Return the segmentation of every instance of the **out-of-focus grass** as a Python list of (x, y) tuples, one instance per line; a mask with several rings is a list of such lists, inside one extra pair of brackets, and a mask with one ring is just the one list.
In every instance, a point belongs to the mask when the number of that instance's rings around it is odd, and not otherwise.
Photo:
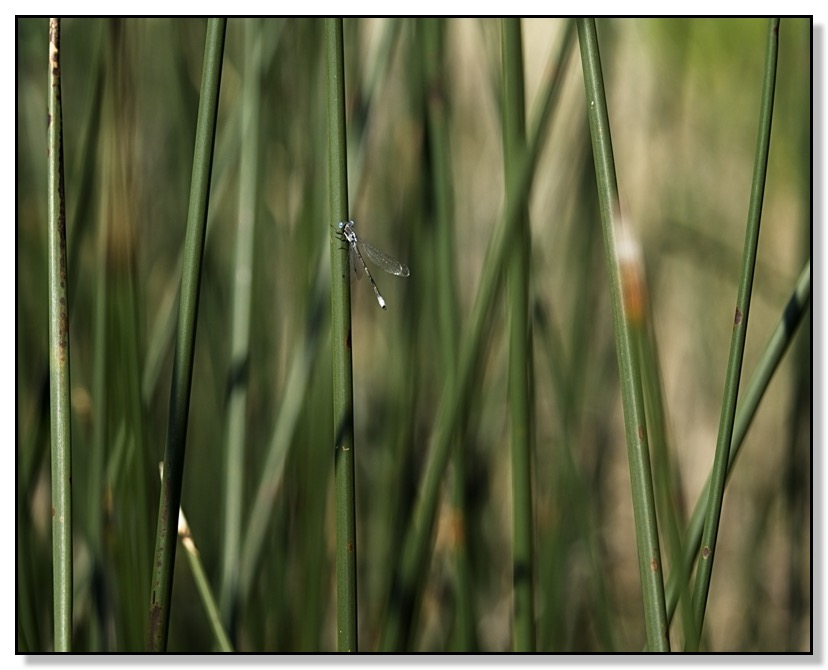
[[(152, 543), (135, 524), (134, 462), (141, 462), (153, 515), (168, 412), (172, 348), (166, 339), (183, 244), (206, 21), (195, 19), (66, 20), (62, 21), (63, 103), (68, 222), (75, 516), (75, 649), (121, 649), (144, 634), (146, 602), (121, 568), (126, 551), (138, 565), (151, 561)], [(499, 21), (448, 19), (443, 27), (444, 105), (453, 204), (448, 224), (434, 214), (425, 185), (432, 181), (419, 39), (412, 20), (344, 21), (351, 213), (368, 239), (410, 265), (409, 279), (376, 276), (390, 308), (381, 312), (365, 279), (352, 287), (360, 648), (375, 649), (383, 626), (383, 606), (421, 479), (437, 407), (447, 376), (440, 312), (439, 225), (453, 226), (458, 331), (462, 334), (482, 271), (483, 256), (503, 200)], [(597, 21), (622, 208), (641, 238), (651, 296), (680, 519), (688, 516), (712, 464), (754, 150), (766, 22), (750, 19)], [(238, 606), (236, 650), (335, 650), (333, 465), (328, 311), (312, 311), (314, 288), (329, 239), (322, 20), (268, 19), (261, 24), (260, 203), (254, 233), (245, 453), (242, 500), (243, 538), (283, 404), (299, 403), (260, 552)], [(572, 58), (530, 198), (534, 344), (536, 632), (540, 651), (640, 650), (644, 634), (617, 373), (579, 62)], [(811, 648), (810, 513), (810, 356), (785, 359), (759, 409), (726, 492), (702, 648), (718, 650), (802, 650)], [(51, 649), (46, 298), (46, 19), (17, 21), (17, 336), (18, 641), (20, 650)], [(216, 595), (220, 579), (227, 390), (232, 380), (230, 318), (235, 250), (245, 47), (243, 22), (228, 22), (195, 361), (182, 505)], [(507, 401), (507, 306), (500, 305), (488, 333), (489, 343), (455, 443), (464, 453), (465, 525), (475, 630), (482, 651), (511, 648), (511, 523)], [(769, 171), (743, 377), (749, 377), (810, 252), (810, 21), (783, 18)], [(456, 516), (444, 492), (412, 648), (446, 649), (456, 617), (455, 565)], [(176, 563), (169, 649), (207, 652), (213, 638), (186, 562)], [(564, 32), (562, 20), (523, 20), (526, 109), (530, 111)], [(112, 303), (106, 334), (108, 415), (94, 385), (100, 281)], [(98, 252), (100, 229), (135, 244), (130, 281)], [(284, 398), (295, 357), (305, 354), (312, 326), (323, 332), (300, 398)], [(96, 130), (88, 127), (101, 58), (108, 87), (97, 104), (120, 121), (98, 123), (98, 149), (79, 161)], [(101, 490), (87, 490), (93, 443), (103, 424)], [(128, 77), (116, 77), (104, 45), (116, 36)], [(127, 168), (117, 185), (105, 157), (118, 154)], [(134, 349), (136, 370), (125, 368), (114, 357)], [(78, 203), (85, 170), (95, 179), (86, 200)], [(155, 350), (163, 353), (157, 373), (147, 374)], [(141, 439), (125, 439), (137, 416)], [(131, 385), (142, 379), (142, 402)]]

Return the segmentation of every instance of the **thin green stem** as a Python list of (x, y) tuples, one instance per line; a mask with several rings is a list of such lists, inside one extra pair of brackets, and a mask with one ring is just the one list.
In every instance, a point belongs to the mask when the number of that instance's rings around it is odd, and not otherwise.
[(279, 406), (266, 458), (249, 516), (242, 549), (239, 582), (239, 598), (244, 601), (248, 596), (262, 552), (267, 529), (272, 514), (274, 498), (282, 484), (288, 452), (303, 408), (315, 365), (319, 358), (320, 340), (325, 324), (323, 311), (328, 298), (328, 265), (324, 257), (320, 257), (319, 270), (313, 291), (303, 337), (297, 338), (299, 349), (293, 356), (292, 364), (285, 383), (282, 401)]
[(245, 19), (243, 28), (245, 37), (244, 82), (242, 118), (240, 130), (241, 140), (238, 214), (230, 364), (228, 386), (228, 405), (225, 441), (224, 539), (222, 547), (222, 565), (220, 603), (224, 626), (234, 635), (238, 599), (246, 425), (249, 362), (250, 320), (253, 267), (254, 235), (259, 197), (259, 122), (261, 98), (260, 68), (262, 49), (261, 24), (260, 19)]
[[(708, 499), (705, 526), (693, 594), (693, 602), (698, 634), (701, 635), (713, 566), (729, 458), (748, 321), (767, 169), (777, 67), (779, 18), (769, 20), (767, 48), (758, 134), (742, 263), (719, 428)], [(688, 641), (688, 651), (698, 650), (699, 638)]]
[(659, 543), (638, 352), (632, 330), (640, 315), (634, 312), (634, 294), (630, 294), (629, 279), (621, 279), (630, 258), (621, 258), (621, 253), (628, 253), (632, 235), (624, 229), (619, 210), (618, 193), (608, 115), (595, 22), (591, 17), (577, 20), (600, 207), (612, 301), (614, 327), (621, 385), (639, 564), (646, 627), (649, 649), (656, 651), (669, 651), (669, 643), (662, 572), (663, 568)]
[(430, 440), (425, 471), (417, 497), (411, 524), (404, 539), (400, 566), (394, 577), (380, 645), (381, 650), (389, 652), (408, 648), (413, 621), (418, 613), (420, 588), (430, 550), (434, 519), (440, 499), (440, 488), (451, 450), (452, 437), (457, 429), (478, 371), (478, 362), (482, 356), (489, 317), (498, 297), (503, 273), (517, 233), (522, 205), (527, 199), (535, 174), (536, 165), (547, 134), (551, 115), (560, 94), (565, 66), (570, 52), (572, 31), (568, 31), (559, 56), (559, 67), (555, 69), (555, 77), (549, 82), (518, 173), (513, 185), (514, 198), (507, 201), (505, 209), (499, 216), (483, 262), (484, 270), (467, 325), (463, 330), (456, 372), (448, 377), (438, 407), (438, 414)]
[[(517, 240), (513, 246), (509, 263), (510, 350), (509, 355), (509, 402), (511, 422), (512, 501), (513, 517), (513, 645), (516, 652), (530, 652), (535, 650), (533, 579), (534, 574), (531, 457), (533, 438), (531, 403), (532, 393), (530, 372), (532, 368), (531, 333), (529, 315), (530, 236), (527, 203), (525, 199), (519, 206)], [(503, 123), (504, 169), (507, 201), (517, 196), (510, 187), (516, 178), (526, 146), (522, 38), (519, 18), (508, 18), (501, 21), (503, 69)]]
[[(101, 121), (100, 204), (99, 244), (101, 264), (98, 279), (99, 344), (103, 343), (96, 365), (101, 378), (97, 387), (95, 422), (101, 424), (100, 464), (106, 464), (106, 476), (99, 481), (95, 511), (105, 523), (108, 515), (103, 510), (108, 502), (116, 515), (129, 514), (130, 523), (115, 525), (112, 533), (105, 525), (107, 542), (99, 577), (105, 593), (93, 600), (105, 608), (113, 607), (124, 629), (117, 641), (118, 650), (139, 651), (145, 647), (146, 613), (136, 603), (146, 603), (150, 589), (153, 529), (156, 511), (149, 491), (158, 465), (152, 462), (145, 438), (146, 420), (140, 389), (141, 341), (140, 305), (145, 304), (140, 295), (141, 284), (136, 281), (136, 200), (133, 142), (135, 88), (132, 68), (127, 55), (132, 41), (129, 25), (120, 18), (107, 23), (106, 53), (107, 71), (104, 88), (104, 108)], [(115, 437), (123, 449), (116, 459), (112, 447)], [(118, 598), (109, 597), (107, 589)]]
[(179, 537), (193, 575), (197, 591), (200, 597), (209, 621), (211, 629), (215, 638), (215, 643), (219, 651), (231, 654), (234, 650), (226, 629), (222, 623), (222, 619), (207, 576), (205, 570), (185, 516), (183, 510), (179, 510)]
[[(765, 392), (806, 313), (811, 300), (811, 265), (809, 261), (800, 275), (793, 293), (785, 307), (779, 322), (773, 332), (749, 381), (737, 409), (734, 423), (733, 438), (729, 455), (727, 477), (731, 474), (745, 437)], [(671, 617), (677, 604), (681, 588), (681, 575), (689, 571), (701, 543), (712, 478), (712, 473), (700, 494), (685, 534), (684, 553), (684, 572), (676, 568), (672, 571), (667, 584), (667, 601), (668, 613)]]
[[(681, 493), (677, 493), (676, 470), (671, 458), (664, 394), (655, 334), (647, 297), (650, 291), (646, 290), (642, 296), (643, 320), (638, 336), (647, 414), (653, 455), (653, 475), (658, 506), (658, 517), (661, 521), (662, 534), (665, 540), (667, 557), (672, 568), (671, 576), (677, 573), (683, 586), (681, 593), (682, 619), (685, 640), (694, 635), (689, 582), (689, 568), (683, 571), (676, 569), (684, 567), (681, 530), (684, 520), (679, 518), (676, 502)], [(670, 609), (667, 605), (668, 621), (670, 620)], [(645, 272), (640, 267), (642, 278)]]
[[(82, 135), (78, 144), (80, 148), (75, 169), (80, 176), (74, 195), (72, 213), (73, 227), (69, 233), (68, 248), (68, 263), (70, 267), (78, 267), (83, 235), (91, 226), (93, 221), (91, 207), (95, 200), (97, 161), (93, 158), (97, 155), (101, 129), (102, 102), (107, 61), (102, 47), (104, 30), (107, 19), (94, 22), (100, 26), (94, 39), (96, 46), (96, 54), (91, 64), (94, 68), (89, 92), (84, 96), (89, 106)], [(76, 287), (81, 273), (74, 273), (70, 279), (70, 294), (74, 300), (77, 294)]]
[[(433, 198), (436, 235), (435, 273), (440, 290), (435, 292), (437, 301), (439, 337), (441, 357), (447, 378), (457, 373), (453, 364), (458, 354), (459, 326), (456, 281), (454, 274), (455, 245), (449, 121), (445, 57), (446, 49), (446, 21), (442, 18), (425, 18), (419, 20), (418, 31), (421, 41), (423, 64), (423, 88), (427, 117), (428, 156), (430, 163), (425, 170), (432, 175), (431, 194)], [(466, 509), (466, 451), (452, 446), (452, 505), (457, 531), (454, 545), (456, 578), (456, 611), (454, 623), (454, 649), (468, 653), (477, 649), (475, 616), (468, 545)], [(458, 437), (452, 438), (456, 445)]]
[[(104, 496), (104, 471), (106, 456), (106, 438), (109, 425), (109, 421), (105, 410), (107, 394), (107, 369), (106, 364), (108, 349), (106, 321), (107, 313), (108, 286), (106, 268), (107, 226), (98, 226), (96, 253), (96, 281), (95, 310), (93, 318), (93, 348), (94, 352), (92, 386), (93, 411), (95, 418), (93, 432), (87, 492), (88, 517), (90, 521), (90, 545), (97, 564), (95, 569), (102, 571), (105, 562), (104, 549), (104, 516), (101, 512), (101, 502)], [(95, 626), (92, 632), (92, 639), (99, 641), (104, 639), (104, 625), (102, 608), (99, 604), (101, 600), (96, 600), (95, 614)], [(101, 648), (99, 643), (94, 643), (92, 651), (110, 651)], [(97, 133), (101, 124), (97, 123)]]
[(69, 652), (72, 647), (73, 590), (72, 538), (71, 439), (68, 293), (68, 273), (66, 253), (66, 239), (60, 51), (60, 18), (51, 18), (49, 24), (48, 175), (49, 320), (51, 434), (52, 526), (54, 651)]
[(336, 536), (337, 574), (337, 615), (338, 647), (340, 651), (356, 652), (358, 648), (357, 631), (356, 521), (355, 506), (352, 357), (351, 343), (350, 272), (347, 246), (338, 234), (335, 223), (348, 220), (348, 197), (343, 34), (341, 17), (325, 19), (325, 37), (327, 72), (329, 185), (330, 213), (334, 220), (330, 238), (331, 278), (333, 394), (335, 442), (335, 480), (337, 531)]
[(178, 325), (170, 399), (167, 435), (156, 538), (154, 566), (151, 588), (147, 645), (150, 650), (160, 652), (166, 649), (170, 614), (178, 514), (180, 505), (194, 354), (202, 259), (207, 218), (226, 23), (226, 19), (212, 19), (208, 20), (196, 134), (180, 295)]

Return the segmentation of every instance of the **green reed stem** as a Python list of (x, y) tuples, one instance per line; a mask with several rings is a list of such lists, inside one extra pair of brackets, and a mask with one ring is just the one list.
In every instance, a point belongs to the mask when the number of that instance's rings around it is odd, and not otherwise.
[(324, 306), (328, 301), (328, 266), (324, 257), (320, 257), (319, 267), (302, 336), (298, 338), (298, 349), (294, 355), (274, 424), (273, 432), (249, 515), (242, 548), (239, 581), (239, 598), (246, 601), (254, 580), (256, 567), (260, 561), (275, 498), (282, 485), (287, 457), (313, 375), (314, 366), (319, 359), (320, 341), (325, 324)]
[(170, 399), (167, 439), (164, 461), (150, 602), (147, 648), (160, 653), (166, 649), (169, 624), (178, 519), (184, 470), (184, 460), (193, 366), (202, 258), (206, 228), (226, 24), (226, 19), (210, 18), (207, 23), (204, 63), (199, 103), (185, 245), (185, 252), (181, 282), (178, 324)]
[[(800, 275), (793, 293), (785, 307), (779, 322), (773, 332), (749, 381), (737, 410), (734, 424), (733, 439), (729, 456), (727, 476), (731, 474), (748, 429), (755, 415), (761, 400), (784, 355), (792, 341), (810, 303), (811, 295), (811, 265), (809, 261)], [(668, 614), (671, 618), (677, 604), (682, 586), (682, 575), (689, 573), (701, 542), (712, 474), (702, 490), (688, 525), (684, 543), (684, 569), (673, 568), (667, 583), (667, 602)]]
[[(679, 518), (676, 502), (677, 497), (677, 471), (671, 457), (667, 416), (655, 332), (647, 298), (649, 290), (645, 289), (643, 297), (644, 319), (637, 333), (645, 394), (646, 412), (651, 439), (654, 487), (658, 504), (658, 516), (672, 575), (677, 574), (683, 587), (679, 595), (682, 608), (682, 622), (685, 640), (694, 635), (691, 596), (689, 585), (689, 568), (683, 572), (675, 568), (684, 567), (682, 531), (684, 520)], [(667, 604), (668, 622), (670, 619), (670, 608)]]
[[(335, 446), (335, 486), (337, 527), (336, 538), (337, 574), (337, 635), (339, 651), (357, 652), (358, 648), (357, 631), (356, 521), (355, 503), (352, 356), (351, 342), (350, 275), (348, 248), (337, 231), (333, 229), (330, 240), (332, 329), (331, 333)], [(325, 37), (327, 72), (329, 185), (330, 214), (333, 219), (332, 225), (349, 219), (348, 196), (343, 32), (341, 18), (325, 19)]]
[[(513, 645), (516, 652), (530, 652), (535, 650), (533, 531), (531, 454), (533, 443), (531, 370), (533, 366), (532, 339), (529, 315), (530, 237), (527, 201), (525, 197), (518, 207), (516, 240), (512, 248), (508, 271), (510, 324), (509, 377), (509, 404), (511, 419), (512, 504), (513, 514)], [(507, 201), (517, 196), (511, 187), (517, 177), (526, 144), (522, 37), (519, 18), (508, 18), (501, 21), (503, 72), (503, 123), (504, 169)]]
[[(698, 635), (701, 635), (708, 596), (724, 493), (744, 351), (759, 234), (768, 160), (777, 64), (779, 19), (769, 20), (765, 68), (758, 134), (742, 263), (719, 428), (707, 504), (706, 518), (693, 595), (694, 614), (696, 618)], [(698, 650), (699, 638), (688, 641), (687, 650), (694, 651)]]
[(627, 234), (619, 211), (618, 194), (608, 114), (595, 21), (588, 17), (577, 21), (598, 190), (613, 309), (614, 327), (621, 385), (638, 554), (648, 645), (653, 651), (670, 651), (663, 585), (663, 564), (660, 552), (639, 360), (632, 328), (637, 319), (624, 295), (622, 259), (619, 254), (619, 243), (627, 244), (623, 236)]
[(211, 586), (201, 559), (200, 554), (191, 533), (190, 528), (183, 511), (180, 511), (179, 537), (194, 579), (196, 590), (200, 597), (212, 631), (217, 649), (224, 653), (232, 653), (234, 650), (227, 632), (222, 622), (222, 617), (212, 591)]
[(73, 597), (72, 527), (70, 364), (66, 239), (60, 51), (60, 18), (50, 18), (49, 25), (48, 169), (49, 325), (50, 371), (52, 523), (54, 651), (69, 652), (72, 646)]
[(257, 19), (245, 19), (243, 27), (245, 40), (244, 75), (240, 136), (241, 140), (237, 237), (236, 244), (230, 364), (228, 386), (228, 405), (225, 442), (224, 540), (222, 544), (222, 566), (220, 595), (219, 599), (224, 626), (234, 635), (238, 603), (244, 469), (250, 351), (250, 324), (255, 228), (259, 198), (259, 123), (261, 99), (260, 68), (262, 52), (261, 20)]
[(439, 404), (438, 414), (429, 443), (425, 472), (417, 496), (411, 524), (404, 539), (400, 565), (393, 581), (379, 649), (389, 652), (405, 649), (409, 646), (413, 621), (417, 618), (422, 580), (430, 550), (434, 519), (440, 499), (440, 488), (451, 450), (452, 438), (457, 429), (479, 369), (478, 363), (483, 351), (489, 316), (497, 300), (506, 263), (517, 235), (521, 206), (528, 196), (535, 174), (535, 169), (562, 86), (563, 75), (570, 52), (572, 31), (567, 30), (553, 78), (546, 88), (513, 188), (514, 198), (507, 201), (506, 206), (499, 216), (483, 262), (484, 269), (468, 322), (464, 329), (459, 351), (456, 373), (447, 378)]
[[(447, 378), (456, 375), (455, 361), (458, 353), (459, 331), (457, 284), (454, 274), (455, 242), (454, 200), (451, 173), (451, 158), (446, 71), (446, 20), (442, 18), (425, 18), (419, 20), (418, 33), (420, 37), (423, 62), (423, 87), (427, 116), (427, 132), (430, 163), (428, 171), (432, 176), (431, 193), (433, 197), (436, 235), (435, 254), (436, 266), (434, 271), (441, 290), (436, 292), (440, 353)], [(476, 621), (467, 533), (466, 502), (466, 489), (467, 455), (464, 450), (452, 447), (452, 502), (458, 530), (454, 545), (456, 578), (455, 587), (456, 601), (454, 649), (468, 653), (477, 650)]]

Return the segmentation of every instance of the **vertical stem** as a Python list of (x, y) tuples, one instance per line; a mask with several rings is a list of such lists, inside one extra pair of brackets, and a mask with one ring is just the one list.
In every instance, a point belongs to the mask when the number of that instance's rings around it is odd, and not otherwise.
[(631, 278), (637, 276), (631, 271), (631, 236), (620, 216), (617, 184), (608, 114), (595, 21), (591, 18), (582, 18), (577, 21), (588, 113), (612, 301), (614, 327), (621, 385), (639, 564), (648, 647), (652, 651), (669, 651), (669, 644), (663, 581), (663, 564), (660, 553), (640, 370), (633, 329), (640, 319), (640, 294)]
[[(741, 276), (738, 291), (716, 450), (713, 463), (705, 523), (694, 591), (694, 610), (699, 636), (702, 630), (712, 571), (734, 425), (754, 273), (767, 169), (777, 66), (779, 18), (769, 20), (762, 97), (754, 167), (742, 261)], [(688, 650), (696, 651), (699, 640), (688, 642)]]
[[(628, 269), (640, 277), (636, 282), (645, 289), (639, 295), (643, 316), (635, 330), (642, 370), (649, 433), (652, 437), (653, 475), (658, 505), (658, 515), (661, 525), (661, 533), (666, 545), (667, 556), (673, 573), (677, 574), (682, 590), (680, 594), (681, 620), (685, 640), (695, 637), (690, 588), (690, 566), (683, 561), (682, 536), (682, 525), (676, 503), (675, 465), (671, 460), (667, 424), (667, 415), (654, 326), (650, 314), (650, 303), (643, 264)], [(671, 618), (669, 603), (667, 609), (668, 623)]]
[(191, 390), (201, 268), (208, 207), (226, 23), (226, 19), (208, 19), (195, 145), (182, 276), (167, 437), (163, 469), (150, 604), (148, 635), (148, 649), (159, 652), (166, 650), (170, 613), (174, 562), (183, 476), (189, 404)]
[(261, 21), (257, 19), (244, 19), (245, 47), (242, 120), (240, 129), (241, 143), (238, 216), (233, 303), (232, 334), (228, 388), (228, 406), (225, 440), (224, 540), (222, 550), (222, 567), (220, 601), (223, 623), (232, 638), (234, 634), (239, 586), (243, 488), (243, 475), (245, 459), (246, 414), (249, 364), (250, 314), (253, 270), (254, 232), (258, 202), (259, 116), (261, 89), (259, 70), (261, 59)]
[(72, 520), (71, 473), (72, 460), (71, 449), (69, 334), (66, 246), (66, 229), (63, 153), (60, 56), (60, 18), (51, 18), (49, 25), (48, 174), (49, 316), (51, 439), (51, 457), (54, 629), (54, 645), (56, 651), (71, 652), (73, 605)]
[[(354, 463), (352, 355), (351, 344), (350, 273), (347, 245), (335, 229), (330, 236), (331, 278), (333, 392), (335, 439), (335, 478), (337, 533), (336, 537), (337, 575), (337, 626), (339, 651), (357, 652), (356, 541)], [(346, 143), (343, 35), (341, 18), (327, 18), (325, 22), (327, 77), (330, 212), (335, 226), (337, 222), (348, 220), (347, 151)]]
[[(529, 371), (532, 367), (531, 340), (528, 309), (529, 295), (529, 253), (530, 243), (527, 206), (524, 198), (519, 207), (517, 238), (509, 260), (510, 351), (509, 356), (509, 403), (511, 418), (512, 492), (513, 518), (513, 642), (515, 652), (534, 652), (535, 640), (534, 633), (532, 499), (531, 459), (532, 438), (531, 393)], [(504, 165), (507, 201), (518, 198), (515, 187), (526, 147), (524, 92), (521, 27), (519, 17), (502, 20), (503, 84), (504, 88), (503, 117)]]
[[(743, 393), (735, 416), (733, 436), (729, 453), (727, 476), (731, 474), (748, 429), (758, 409), (759, 404), (788, 347), (792, 341), (807, 311), (811, 297), (811, 265), (809, 260), (802, 272), (775, 328)], [(668, 613), (671, 618), (676, 608), (682, 583), (680, 575), (690, 571), (694, 557), (700, 545), (704, 527), (706, 504), (709, 499), (712, 477), (710, 476), (703, 487), (693, 511), (684, 536), (684, 549), (683, 566), (674, 566), (667, 584), (667, 599)]]
[[(415, 504), (412, 521), (404, 540), (401, 562), (395, 575), (380, 644), (381, 651), (396, 652), (406, 648), (411, 637), (411, 628), (418, 615), (421, 578), (426, 569), (442, 480), (448, 462), (453, 436), (457, 430), (479, 370), (479, 362), (485, 345), (489, 316), (498, 297), (501, 286), (500, 280), (519, 228), (520, 205), (528, 197), (535, 174), (535, 170), (552, 115), (562, 88), (562, 77), (556, 76), (546, 90), (535, 122), (513, 186), (515, 197), (507, 202), (500, 214), (485, 256), (484, 269), (469, 318), (462, 331), (455, 372), (447, 377), (438, 406), (439, 410), (429, 442), (427, 461)], [(568, 36), (561, 50), (561, 66), (570, 50)]]
[[(454, 365), (458, 352), (459, 310), (454, 272), (455, 250), (450, 142), (445, 52), (446, 19), (439, 17), (419, 19), (418, 31), (421, 41), (423, 64), (423, 88), (427, 119), (428, 157), (430, 161), (426, 169), (432, 175), (431, 194), (433, 200), (436, 235), (435, 254), (437, 283), (442, 289), (436, 293), (438, 315), (440, 352), (448, 385), (452, 383), (456, 370)], [(456, 531), (454, 544), (456, 609), (454, 622), (455, 636), (454, 649), (468, 653), (477, 650), (475, 618), (468, 544), (466, 501), (466, 450), (457, 447), (460, 430), (452, 438), (452, 504)], [(463, 418), (457, 424), (462, 426)]]

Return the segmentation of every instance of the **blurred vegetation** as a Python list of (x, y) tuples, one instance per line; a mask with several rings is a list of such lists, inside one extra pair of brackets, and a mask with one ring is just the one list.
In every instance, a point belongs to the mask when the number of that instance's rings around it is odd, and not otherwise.
[[(333, 464), (328, 244), (334, 222), (329, 215), (323, 22), (312, 19), (228, 20), (197, 334), (182, 508), (236, 651), (320, 651), (336, 649)], [(159, 488), (169, 408), (173, 347), (206, 19), (69, 19), (62, 21), (62, 88), (68, 236), (74, 515), (74, 650), (105, 651), (143, 649)], [(360, 650), (379, 647), (392, 583), (420, 487), (438, 407), (479, 284), (486, 247), (505, 202), (500, 22), (490, 18), (440, 21), (436, 52), (420, 19), (344, 20), (350, 212), (362, 235), (412, 268), (407, 280), (375, 273), (389, 309), (381, 312), (366, 280), (352, 284), (354, 392)], [(622, 19), (597, 21), (622, 211), (641, 241), (664, 398), (669, 463), (662, 473), (679, 529), (685, 527), (713, 461), (755, 149), (767, 21), (756, 19)], [(535, 639), (538, 651), (636, 651), (645, 638), (615, 346), (580, 63), (575, 43), (531, 190), (529, 252)], [(756, 414), (727, 489), (701, 649), (720, 651), (809, 651), (811, 640), (811, 331), (809, 313)], [(449, 466), (407, 649), (502, 651), (512, 649), (512, 541), (508, 297), (501, 291), (452, 447), (463, 455)], [(53, 649), (49, 461), (46, 139), (48, 20), (17, 19), (17, 647), (20, 652)], [(742, 383), (746, 384), (811, 252), (811, 21), (783, 18), (768, 177)], [(177, 552), (168, 650), (202, 652), (219, 648), (190, 564)], [(527, 117), (530, 121), (567, 28), (563, 19), (521, 21)], [(255, 196), (247, 357), (238, 361), (235, 303), (240, 192)], [(231, 497), (241, 505), (238, 587), (222, 571)], [(228, 430), (232, 393), (245, 386), (243, 431)], [(226, 477), (229, 453), (243, 458), (240, 476)], [(682, 648), (682, 626), (672, 624), (673, 649)], [(249, 100), (259, 100), (256, 115), (244, 114)], [(258, 141), (245, 138), (252, 117)]]

